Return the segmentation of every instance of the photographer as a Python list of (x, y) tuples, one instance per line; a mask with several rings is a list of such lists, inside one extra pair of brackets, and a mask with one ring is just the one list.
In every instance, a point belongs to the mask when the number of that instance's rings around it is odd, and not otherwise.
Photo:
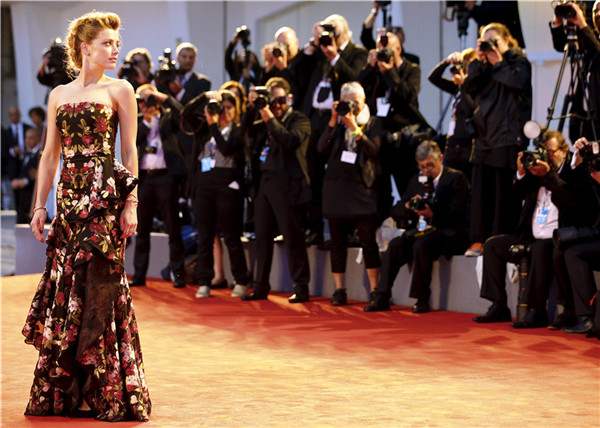
[[(232, 39), (226, 48), (224, 60), (225, 68), (229, 75), (231, 80), (237, 81), (241, 83), (247, 93), (249, 93), (251, 87), (258, 85), (262, 78), (262, 74), (263, 70), (255, 53), (249, 50), (250, 40), (250, 32), (246, 26), (237, 27)], [(234, 50), (240, 41), (244, 49), (238, 53)]]
[[(600, 41), (597, 36), (600, 29), (600, 1), (595, 1), (593, 8), (593, 17), (596, 34), (590, 27), (586, 21), (584, 14), (580, 6), (575, 2), (562, 2), (556, 6), (553, 20), (550, 25), (554, 48), (562, 53), (565, 49), (574, 49), (574, 53), (584, 53), (574, 92), (571, 99), (571, 104), (569, 126), (569, 136), (573, 142), (582, 136), (592, 140), (600, 138)], [(568, 46), (570, 40), (575, 40), (574, 46)]]
[(562, 229), (558, 231), (559, 242), (558, 249), (564, 252), (564, 260), (572, 288), (574, 299), (575, 314), (577, 315), (577, 323), (572, 326), (566, 326), (561, 329), (566, 333), (583, 334), (591, 333), (600, 338), (599, 310), (600, 306), (597, 299), (594, 302), (596, 315), (594, 320), (591, 315), (595, 312), (592, 308), (592, 302), (595, 295), (598, 300), (598, 284), (594, 280), (593, 270), (600, 270), (600, 151), (591, 152), (592, 145), (584, 137), (575, 142), (574, 147), (576, 151), (573, 164), (582, 172), (583, 176), (577, 201), (578, 214), (588, 218), (578, 225), (585, 228), (576, 229), (574, 241), (563, 239)]
[(368, 312), (390, 310), (391, 289), (401, 267), (407, 263), (413, 262), (413, 269), (409, 296), (418, 300), (413, 307), (413, 313), (425, 313), (430, 311), (429, 301), (433, 262), (443, 255), (450, 257), (463, 251), (467, 244), (466, 223), (466, 215), (469, 190), (468, 180), (462, 172), (443, 166), (443, 156), (436, 142), (426, 140), (417, 147), (415, 157), (422, 172), (412, 178), (400, 202), (392, 210), (393, 218), (406, 229), (404, 234), (390, 241), (387, 251), (382, 255), (381, 276), (376, 291), (371, 295), (370, 304), (363, 309)]
[(398, 192), (401, 196), (405, 191), (409, 181), (417, 171), (414, 154), (415, 146), (411, 147), (407, 144), (400, 144), (399, 140), (392, 137), (394, 133), (411, 124), (427, 124), (425, 120), (419, 111), (418, 104), (418, 94), (420, 90), (421, 69), (417, 65), (401, 58), (402, 48), (398, 37), (389, 32), (380, 36), (377, 42), (377, 49), (369, 50), (367, 66), (360, 73), (359, 81), (365, 89), (367, 100), (371, 113), (381, 118), (383, 135), (380, 155), (382, 170), (380, 193), (378, 205), (378, 210), (381, 214), (381, 220), (387, 217), (393, 200), (390, 176), (393, 176)]
[(142, 85), (151, 83), (154, 77), (151, 72), (153, 65), (149, 51), (144, 48), (135, 48), (127, 53), (124, 63), (117, 72), (117, 76), (121, 79), (126, 79), (133, 87), (135, 91)]
[(187, 174), (187, 170), (182, 151), (177, 138), (177, 132), (179, 128), (179, 111), (181, 107), (172, 97), (160, 92), (151, 84), (144, 84), (137, 89), (136, 93), (139, 99), (139, 106), (142, 113), (138, 121), (138, 130), (136, 142), (138, 150), (140, 178), (138, 194), (139, 199), (138, 214), (138, 231), (135, 242), (134, 271), (130, 286), (144, 286), (148, 269), (150, 248), (150, 235), (155, 214), (159, 213), (166, 227), (169, 238), (169, 254), (170, 270), (174, 276), (174, 287), (179, 288), (185, 287), (184, 276), (184, 251), (178, 205), (178, 187)]
[(468, 75), (463, 83), (463, 90), (476, 102), (472, 122), (475, 135), (471, 160), (473, 164), (471, 217), (470, 236), (472, 245), (465, 254), (469, 256), (481, 255), (483, 242), (490, 236), (514, 232), (519, 208), (512, 195), (512, 184), (517, 155), (527, 143), (523, 131), (523, 126), (531, 117), (532, 94), (531, 79), (531, 65), (504, 24), (492, 23), (481, 29), (477, 45), (477, 58), (470, 63)]
[[(467, 128), (467, 124), (473, 113), (474, 107), (473, 99), (462, 90), (462, 85), (467, 75), (469, 64), (476, 56), (475, 49), (469, 48), (461, 52), (453, 52), (433, 69), (428, 76), (428, 80), (440, 89), (453, 95), (452, 108), (452, 114), (447, 133), (446, 145), (444, 153), (446, 165), (463, 172), (470, 181), (472, 171), (472, 167), (469, 161), (472, 149), (472, 136)], [(452, 79), (443, 78), (443, 73), (449, 66)]]
[(269, 280), (273, 254), (273, 242), (275, 221), (283, 236), (291, 277), (294, 282), (295, 294), (289, 298), (290, 303), (301, 303), (309, 300), (309, 290), (310, 270), (307, 253), (304, 243), (300, 212), (300, 206), (310, 200), (310, 190), (305, 156), (310, 136), (310, 123), (305, 115), (293, 109), (289, 83), (283, 79), (274, 78), (267, 82), (268, 99), (262, 94), (254, 94), (253, 109), (258, 109), (261, 120), (248, 133), (253, 152), (258, 159), (261, 174), (255, 204), (255, 221), (257, 264), (254, 290), (241, 298), (246, 301), (266, 299), (270, 290)]
[(191, 183), (192, 203), (196, 227), (198, 231), (198, 257), (195, 274), (199, 286), (195, 298), (205, 298), (210, 296), (211, 281), (215, 275), (214, 269), (213, 244), (217, 231), (221, 232), (228, 249), (235, 286), (231, 296), (240, 297), (245, 294), (249, 278), (244, 251), (240, 238), (242, 234), (242, 213), (243, 209), (242, 174), (244, 163), (244, 130), (240, 124), (240, 101), (230, 90), (208, 91), (205, 97), (209, 100), (204, 107), (205, 122), (195, 134)]
[(327, 126), (331, 113), (333, 102), (338, 99), (341, 87), (346, 82), (357, 81), (360, 71), (366, 63), (367, 53), (363, 47), (356, 45), (352, 42), (352, 33), (345, 18), (340, 15), (335, 14), (328, 17), (313, 28), (313, 40), (303, 51), (299, 70), (312, 70), (304, 96), (302, 107), (304, 112), (311, 120), (311, 136), (307, 156), (312, 194), (313, 197), (308, 208), (307, 231), (306, 241), (307, 245), (320, 244), (323, 240), (322, 197), (322, 188), (325, 169), (325, 158), (318, 154), (317, 146), (320, 135)]
[[(506, 262), (519, 262), (518, 258), (528, 255), (525, 253), (514, 256), (510, 247), (520, 244), (528, 254), (529, 264), (527, 282), (524, 290), (523, 303), (527, 303), (528, 311), (523, 319), (509, 324), (515, 328), (533, 328), (548, 326), (546, 303), (553, 278), (564, 278), (559, 257), (553, 253), (552, 234), (557, 227), (576, 224), (579, 220), (574, 195), (574, 187), (577, 182), (576, 175), (570, 166), (571, 156), (568, 145), (559, 131), (549, 130), (542, 135), (543, 149), (537, 152), (519, 152), (517, 159), (517, 173), (513, 190), (522, 206), (517, 229), (515, 234), (505, 234), (493, 236), (485, 242), (483, 254), (483, 269), (481, 297), (493, 302), (486, 314), (472, 319), (478, 323), (507, 322), (511, 321), (511, 313), (507, 305), (507, 297), (505, 289)], [(565, 288), (559, 285), (558, 301), (565, 309), (557, 327), (574, 323), (571, 292), (559, 292)]]
[(335, 283), (335, 291), (331, 300), (332, 306), (346, 305), (347, 297), (344, 282), (347, 254), (347, 236), (357, 229), (360, 243), (372, 292), (377, 284), (380, 263), (378, 246), (376, 241), (377, 217), (377, 193), (374, 185), (376, 173), (379, 169), (380, 125), (378, 118), (370, 116), (369, 108), (365, 103), (365, 92), (358, 82), (347, 82), (342, 87), (339, 102), (334, 102), (331, 116), (327, 128), (321, 136), (318, 145), (319, 152), (328, 157), (323, 186), (323, 216), (328, 219), (331, 236), (331, 267)]
[(57, 38), (53, 42), (48, 50), (44, 54), (37, 76), (38, 81), (43, 85), (48, 86), (51, 90), (57, 86), (66, 84), (72, 81), (75, 77), (68, 74), (65, 67), (66, 61), (64, 47), (61, 39)]

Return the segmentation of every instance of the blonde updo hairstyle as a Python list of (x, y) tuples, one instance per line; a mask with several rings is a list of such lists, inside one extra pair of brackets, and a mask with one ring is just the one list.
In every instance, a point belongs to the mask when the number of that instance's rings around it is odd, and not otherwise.
[(81, 47), (81, 43), (91, 43), (98, 35), (102, 31), (106, 29), (113, 30), (118, 30), (120, 27), (120, 19), (117, 14), (109, 12), (98, 12), (94, 10), (76, 19), (70, 23), (66, 37), (67, 43), (65, 48), (67, 60), (67, 69), (68, 73), (74, 76), (78, 70), (82, 68), (83, 61)]

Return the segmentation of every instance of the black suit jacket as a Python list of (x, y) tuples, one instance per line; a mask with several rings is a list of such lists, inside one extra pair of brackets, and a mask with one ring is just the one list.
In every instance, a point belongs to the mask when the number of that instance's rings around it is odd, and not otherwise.
[(311, 56), (315, 58), (305, 58), (310, 57), (301, 52), (305, 59), (301, 69), (308, 70), (312, 69), (312, 73), (309, 82), (304, 98), (303, 111), (308, 117), (311, 111), (314, 92), (318, 85), (325, 76), (331, 78), (331, 84), (334, 100), (339, 99), (340, 90), (342, 85), (347, 82), (358, 80), (360, 70), (366, 65), (368, 53), (365, 48), (349, 42), (341, 53), (339, 58), (334, 67), (331, 67), (328, 60), (322, 52), (320, 48)]
[(378, 68), (374, 68), (367, 64), (360, 74), (359, 80), (365, 90), (366, 100), (372, 114), (376, 116), (377, 112), (376, 98), (385, 96), (387, 91), (390, 90), (390, 110), (387, 117), (383, 118), (383, 128), (394, 132), (409, 124), (422, 123), (427, 124), (418, 107), (418, 95), (420, 88), (421, 71), (419, 66), (407, 60), (403, 60), (400, 66), (382, 74)]
[(193, 72), (190, 77), (186, 82), (184, 86), (185, 91), (180, 101), (184, 105), (191, 100), (205, 91), (209, 91), (211, 87), (211, 83), (210, 79), (206, 76), (197, 72)]
[[(159, 120), (159, 132), (161, 139), (165, 160), (169, 174), (175, 177), (185, 177), (188, 171), (178, 137), (179, 127), (179, 110), (176, 108), (170, 108), (177, 102), (170, 96), (165, 105), (161, 110), (161, 116)], [(136, 140), (136, 144), (138, 149), (138, 156), (140, 164), (148, 143), (147, 139), (150, 129), (143, 121), (143, 115), (138, 118), (138, 131)]]
[[(266, 124), (268, 134), (272, 137), (269, 141), (270, 150), (268, 156), (272, 157), (276, 175), (285, 189), (289, 205), (294, 206), (308, 202), (311, 198), (311, 194), (306, 159), (306, 153), (311, 133), (310, 121), (303, 113), (293, 110), (283, 122), (275, 118), (270, 120)], [(263, 137), (254, 146), (255, 155), (260, 153), (265, 145), (268, 137), (264, 132)], [(262, 122), (259, 126), (265, 126)]]
[[(443, 167), (443, 171), (434, 194), (431, 206), (433, 213), (431, 225), (442, 231), (444, 235), (450, 238), (448, 247), (444, 253), (450, 255), (463, 248), (467, 240), (467, 216), (469, 196), (469, 185), (466, 176), (460, 171), (447, 167)], [(418, 174), (410, 180), (401, 201), (392, 208), (392, 216), (398, 224), (402, 224), (411, 229), (415, 228), (418, 222), (418, 217), (413, 211), (405, 209), (405, 203), (416, 195), (424, 195), (424, 187), (418, 180)]]

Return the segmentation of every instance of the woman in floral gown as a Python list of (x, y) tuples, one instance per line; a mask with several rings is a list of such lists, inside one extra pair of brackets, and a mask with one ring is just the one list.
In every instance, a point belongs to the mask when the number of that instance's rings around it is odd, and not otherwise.
[[(73, 21), (69, 27), (67, 51), (70, 65), (80, 71), (75, 81), (52, 90), (48, 103), (48, 127), (46, 144), (40, 161), (36, 202), (31, 227), (37, 239), (44, 243), (42, 232), (46, 217), (45, 204), (62, 151), (63, 163), (57, 194), (57, 213), (47, 238), (47, 262), (23, 330), (25, 341), (40, 351), (26, 415), (92, 416), (105, 421), (147, 420), (151, 410), (135, 316), (124, 270), (125, 239), (135, 233), (137, 222), (136, 212), (137, 156), (135, 142), (137, 122), (137, 110), (133, 89), (129, 83), (104, 76), (104, 71), (115, 69), (120, 46), (119, 33), (120, 20), (117, 14), (93, 11)], [(120, 124), (122, 166), (115, 158), (115, 138)]]

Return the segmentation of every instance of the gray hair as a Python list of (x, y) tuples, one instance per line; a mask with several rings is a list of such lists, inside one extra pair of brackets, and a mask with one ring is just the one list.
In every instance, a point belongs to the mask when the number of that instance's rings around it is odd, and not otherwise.
[(431, 155), (434, 159), (439, 160), (442, 154), (440, 149), (438, 145), (435, 141), (430, 140), (426, 140), (421, 143), (418, 146), (415, 153), (415, 159), (418, 161), (422, 161)]
[(329, 23), (333, 22), (335, 25), (335, 30), (338, 35), (344, 35), (348, 40), (352, 41), (352, 32), (349, 27), (347, 20), (342, 16), (338, 14), (334, 14), (327, 17), (323, 22)]
[(184, 42), (182, 43), (181, 43), (177, 46), (176, 51), (175, 57), (178, 57), (181, 50), (186, 49), (191, 49), (194, 51), (194, 55), (197, 56), (197, 51), (198, 51), (197, 47), (193, 44), (188, 42)]
[(356, 94), (364, 100), (366, 98), (365, 93), (363, 88), (359, 82), (354, 81), (352, 82), (348, 82), (343, 84), (341, 88), (340, 94), (340, 98), (344, 98), (347, 95), (352, 94)]

